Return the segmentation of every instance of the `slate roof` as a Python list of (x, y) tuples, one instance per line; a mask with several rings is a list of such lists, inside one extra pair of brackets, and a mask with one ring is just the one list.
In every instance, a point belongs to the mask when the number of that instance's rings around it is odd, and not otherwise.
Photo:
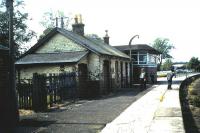
[(54, 28), (52, 31), (43, 38), (36, 43), (24, 56), (28, 54), (34, 53), (35, 50), (41, 46), (53, 36), (57, 33), (59, 33), (63, 35), (76, 43), (81, 45), (91, 51), (97, 54), (102, 55), (108, 55), (118, 57), (125, 58), (129, 59), (129, 56), (117, 49), (112, 46), (106, 44), (101, 42), (96, 41), (92, 39), (82, 36), (79, 35), (75, 33), (74, 32), (59, 28)]
[(0, 44), (0, 50), (8, 50), (10, 49)]
[[(152, 47), (146, 44), (134, 44), (136, 45), (131, 45), (131, 49), (134, 51), (138, 51), (143, 50), (148, 51), (150, 53), (158, 55), (161, 54), (161, 53)], [(129, 45), (123, 45), (119, 46), (115, 46), (115, 48), (119, 49), (121, 51), (129, 51), (130, 49)]]
[(54, 53), (43, 53), (29, 54), (24, 57), (20, 59), (15, 63), (16, 65), (31, 64), (44, 64), (61, 63), (75, 63), (79, 61), (88, 54), (88, 51), (80, 51), (82, 52), (78, 51), (80, 52), (70, 52)]

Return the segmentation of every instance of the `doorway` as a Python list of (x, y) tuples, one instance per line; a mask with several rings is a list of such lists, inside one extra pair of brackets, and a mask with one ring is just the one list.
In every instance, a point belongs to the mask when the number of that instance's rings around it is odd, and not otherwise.
[(104, 79), (103, 83), (104, 81), (103, 85), (104, 89), (107, 93), (111, 92), (110, 81), (110, 68), (109, 61), (108, 60), (104, 60), (103, 67), (103, 81)]
[(78, 73), (79, 87), (79, 97), (83, 97), (81, 98), (87, 97), (88, 92), (87, 88), (87, 84), (88, 74), (87, 64), (85, 64), (81, 63), (83, 64), (78, 64)]

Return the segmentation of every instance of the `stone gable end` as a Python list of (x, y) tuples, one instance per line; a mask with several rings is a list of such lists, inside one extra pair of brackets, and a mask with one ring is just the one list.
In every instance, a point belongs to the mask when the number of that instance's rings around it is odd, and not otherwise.
[(54, 36), (47, 42), (36, 51), (36, 53), (47, 53), (62, 52), (67, 52), (80, 51), (84, 51), (87, 49), (82, 46), (78, 44), (77, 44), (71, 40), (64, 36), (59, 33)]

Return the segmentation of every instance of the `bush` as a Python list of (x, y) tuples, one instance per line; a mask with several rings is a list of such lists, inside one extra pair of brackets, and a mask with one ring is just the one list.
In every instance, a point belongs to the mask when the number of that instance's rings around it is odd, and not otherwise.
[(189, 96), (189, 103), (194, 106), (199, 107), (200, 107), (200, 96)]
[(198, 91), (194, 89), (192, 89), (189, 93), (192, 95), (198, 95)]
[(190, 95), (198, 95), (198, 90), (193, 88), (194, 87), (190, 85), (188, 88), (188, 91)]
[(200, 96), (195, 96), (193, 100), (193, 105), (197, 107), (200, 107)]

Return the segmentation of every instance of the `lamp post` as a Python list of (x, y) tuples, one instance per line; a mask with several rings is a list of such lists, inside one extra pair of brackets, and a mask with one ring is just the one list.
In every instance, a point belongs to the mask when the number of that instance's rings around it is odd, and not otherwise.
[(137, 37), (139, 40), (139, 35), (136, 35), (132, 37), (129, 42), (129, 47), (130, 61), (130, 87), (132, 87), (133, 77), (133, 67), (132, 54), (131, 44), (133, 39)]

